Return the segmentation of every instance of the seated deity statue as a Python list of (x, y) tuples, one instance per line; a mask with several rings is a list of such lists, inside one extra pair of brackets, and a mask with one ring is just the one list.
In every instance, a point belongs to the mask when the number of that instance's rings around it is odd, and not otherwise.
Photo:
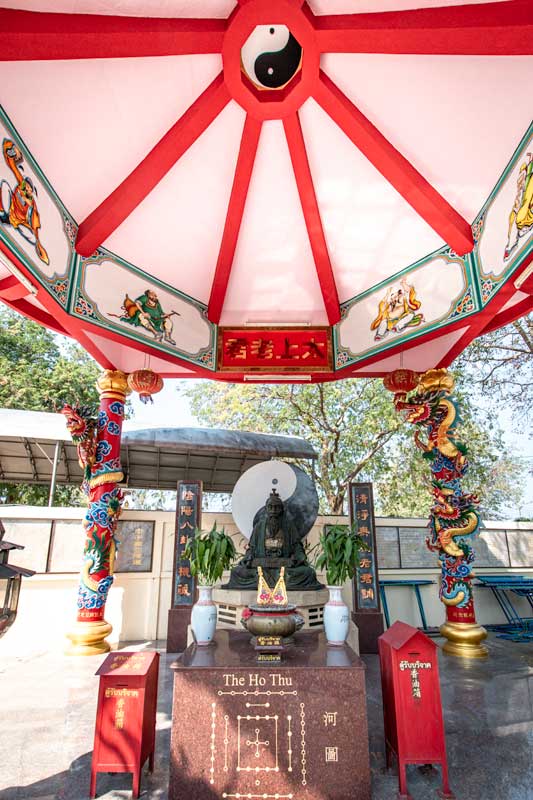
[(269, 583), (275, 583), (279, 577), (281, 567), (285, 567), (285, 578), (287, 590), (316, 590), (324, 588), (318, 581), (314, 570), (308, 562), (300, 534), (292, 521), (275, 489), (273, 489), (264, 507), (254, 518), (253, 530), (244, 556), (231, 571), (230, 581), (221, 588), (228, 589), (256, 589), (258, 580), (257, 567), (261, 567), (264, 575)]

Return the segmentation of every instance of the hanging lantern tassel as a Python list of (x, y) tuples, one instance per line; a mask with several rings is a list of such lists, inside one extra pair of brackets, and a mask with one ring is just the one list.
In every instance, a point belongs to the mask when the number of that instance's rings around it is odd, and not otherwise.
[(130, 388), (139, 394), (141, 401), (145, 404), (149, 402), (153, 403), (152, 395), (158, 393), (163, 387), (163, 381), (161, 377), (150, 368), (137, 370), (129, 374), (127, 381)]
[(404, 395), (416, 388), (419, 382), (419, 374), (412, 370), (400, 368), (386, 375), (383, 382), (386, 389), (396, 394), (400, 394)]

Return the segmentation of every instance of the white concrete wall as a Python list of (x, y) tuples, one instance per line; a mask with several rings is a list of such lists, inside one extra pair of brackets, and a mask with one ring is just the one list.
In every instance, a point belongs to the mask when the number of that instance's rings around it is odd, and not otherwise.
[[(140, 573), (117, 573), (108, 598), (105, 618), (114, 626), (110, 642), (165, 638), (171, 593), (174, 516), (173, 512), (139, 511), (125, 511), (121, 518), (127, 520), (148, 520), (155, 521), (152, 571)], [(78, 574), (47, 573), (43, 571), (23, 581), (16, 623), (0, 641), (0, 654), (10, 652), (19, 654), (64, 648), (65, 634), (75, 619)], [(80, 566), (84, 539), (81, 523), (84, 509), (0, 506), (0, 516), (6, 524), (6, 538), (26, 545), (25, 552), (13, 551), (10, 561), (21, 565), (46, 570), (49, 533), (53, 520), (81, 521), (79, 527), (73, 525), (72, 534), (79, 536)], [(421, 588), (428, 625), (435, 626), (443, 622), (444, 610), (438, 599), (439, 568), (431, 567), (411, 569), (379, 569), (382, 580), (416, 578), (434, 580), (436, 584)], [(411, 589), (390, 587), (387, 592), (391, 621), (400, 619), (416, 626), (421, 625), (414, 593)], [(477, 616), (481, 623), (506, 622), (489, 589), (477, 588), (476, 593)], [(203, 513), (203, 527), (208, 528), (216, 521), (235, 537), (242, 551), (242, 541), (230, 514), (216, 513)], [(533, 540), (533, 525), (513, 522), (486, 522), (487, 530), (521, 530), (526, 534), (529, 549)], [(533, 567), (477, 567), (476, 574), (518, 574), (533, 575)], [(377, 518), (376, 526), (419, 527), (421, 539), (425, 537), (426, 520), (384, 520)], [(346, 522), (345, 518), (319, 517), (309, 537), (311, 546), (315, 543), (323, 525), (337, 521)], [(34, 537), (22, 537), (24, 520), (41, 520)], [(533, 615), (529, 606), (522, 598), (512, 598), (517, 608), (525, 616)], [(351, 585), (345, 585), (344, 590), (345, 601), (351, 606)]]

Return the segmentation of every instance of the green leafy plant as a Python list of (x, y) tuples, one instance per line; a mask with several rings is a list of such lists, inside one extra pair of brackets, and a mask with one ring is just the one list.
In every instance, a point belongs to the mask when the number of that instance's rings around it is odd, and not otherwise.
[(221, 578), (224, 571), (230, 568), (236, 559), (237, 553), (232, 538), (223, 530), (218, 530), (215, 522), (211, 530), (207, 532), (196, 529), (194, 537), (190, 539), (183, 551), (183, 557), (189, 559), (191, 575), (197, 577), (199, 585), (212, 586)]
[(357, 533), (356, 529), (346, 525), (337, 524), (326, 527), (321, 534), (316, 552), (315, 565), (318, 570), (326, 572), (327, 584), (331, 586), (341, 586), (349, 579), (353, 578), (359, 563), (359, 551), (366, 548), (366, 543)]

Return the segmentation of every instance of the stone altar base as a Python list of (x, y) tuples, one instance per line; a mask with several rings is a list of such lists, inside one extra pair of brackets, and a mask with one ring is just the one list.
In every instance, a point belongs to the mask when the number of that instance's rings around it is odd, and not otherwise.
[(364, 664), (350, 647), (328, 647), (322, 632), (297, 633), (295, 645), (284, 653), (282, 663), (274, 667), (257, 661), (247, 633), (218, 630), (214, 645), (207, 647), (190, 646), (175, 664), (170, 763), (169, 800), (223, 800), (236, 798), (294, 800), (370, 800), (370, 778)]

